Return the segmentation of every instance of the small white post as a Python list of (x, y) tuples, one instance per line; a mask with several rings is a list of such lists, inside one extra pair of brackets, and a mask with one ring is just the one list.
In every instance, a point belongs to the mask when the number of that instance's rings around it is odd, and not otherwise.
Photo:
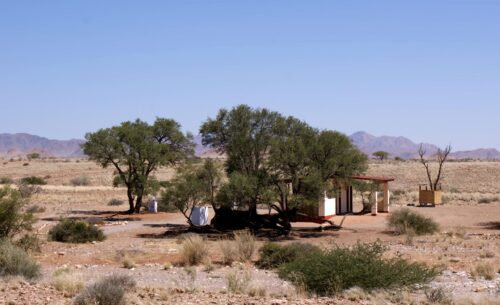
[(378, 212), (378, 193), (377, 191), (373, 191), (372, 198), (371, 210), (371, 214), (372, 216), (376, 216)]

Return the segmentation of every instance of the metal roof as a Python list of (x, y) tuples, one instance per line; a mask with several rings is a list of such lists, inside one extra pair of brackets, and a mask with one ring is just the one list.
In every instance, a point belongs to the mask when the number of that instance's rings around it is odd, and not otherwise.
[(388, 182), (393, 181), (396, 179), (391, 177), (372, 176), (365, 176), (361, 175), (359, 176), (352, 176), (351, 178), (355, 179), (356, 180), (368, 180), (378, 182)]

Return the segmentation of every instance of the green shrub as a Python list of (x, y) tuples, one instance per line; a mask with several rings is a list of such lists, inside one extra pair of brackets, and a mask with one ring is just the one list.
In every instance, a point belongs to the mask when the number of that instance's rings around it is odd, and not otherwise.
[(40, 154), (38, 153), (31, 153), (26, 155), (29, 161), (30, 160), (34, 159), (38, 159), (40, 158)]
[(1, 177), (0, 180), (0, 184), (4, 184), (8, 185), (13, 184), (14, 181), (11, 178), (7, 177)]
[(398, 210), (391, 213), (388, 218), (388, 226), (398, 234), (405, 234), (411, 232), (417, 235), (433, 234), (439, 230), (439, 225), (430, 218), (422, 216), (418, 213), (414, 212), (407, 208), (403, 208)]
[(22, 184), (35, 185), (46, 185), (47, 183), (43, 178), (35, 176), (31, 176), (29, 177), (25, 177), (20, 180), (21, 185)]
[(49, 231), (49, 239), (55, 241), (65, 242), (72, 243), (82, 243), (94, 241), (101, 241), (105, 239), (104, 233), (97, 227), (86, 222), (81, 221), (69, 220), (64, 220), (60, 222)]
[(40, 276), (40, 267), (25, 251), (11, 243), (10, 241), (4, 239), (0, 241), (0, 276), (19, 275), (24, 277), (28, 279), (34, 279)]
[(90, 185), (90, 180), (89, 178), (85, 176), (80, 176), (82, 177), (77, 177), (70, 180), (71, 185), (76, 186), (86, 186)]
[(279, 244), (270, 242), (265, 244), (259, 251), (260, 255), (260, 259), (256, 264), (259, 268), (270, 269), (277, 268), (283, 264), (288, 263), (302, 256), (320, 252), (320, 249), (312, 244), (296, 242), (285, 245), (279, 245)]
[(174, 212), (178, 212), (179, 210), (173, 203), (172, 201), (167, 198), (163, 195), (164, 196), (161, 196), (158, 202), (158, 211), (161, 212), (170, 212), (170, 213)]
[(27, 201), (23, 199), (19, 191), (16, 190), (9, 187), (0, 188), (0, 238), (13, 238), (15, 235), (24, 231), (28, 231), (32, 229), (32, 225), (35, 220), (31, 213), (23, 213), (22, 210)]
[(75, 298), (74, 303), (76, 305), (125, 305), (125, 292), (135, 287), (136, 283), (131, 277), (124, 275), (111, 275), (96, 282), (88, 286)]
[(383, 259), (382, 255), (385, 249), (379, 242), (365, 244), (359, 243), (351, 248), (339, 247), (326, 251), (314, 252), (301, 256), (294, 260), (281, 266), (279, 270), (279, 276), (305, 288), (309, 292), (321, 295), (332, 295), (353, 287), (359, 287), (366, 290), (371, 290), (406, 286), (418, 283), (424, 283), (429, 281), (439, 273), (438, 268), (429, 268), (425, 265), (420, 263), (412, 263), (400, 258)]

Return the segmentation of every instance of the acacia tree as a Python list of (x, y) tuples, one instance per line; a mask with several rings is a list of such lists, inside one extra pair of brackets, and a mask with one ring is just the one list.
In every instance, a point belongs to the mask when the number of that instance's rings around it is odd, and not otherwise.
[(373, 155), (373, 156), (382, 161), (385, 160), (387, 160), (390, 154), (388, 152), (384, 151), (377, 151), (371, 154)]
[(167, 185), (160, 199), (162, 204), (172, 206), (179, 210), (185, 217), (189, 225), (192, 226), (191, 217), (194, 208), (200, 205), (205, 204), (215, 205), (215, 194), (221, 182), (221, 176), (218, 168), (214, 161), (210, 159), (206, 159), (201, 167), (197, 167), (191, 164), (188, 164), (179, 168), (176, 175)]
[[(278, 212), (280, 224), (286, 229), (290, 229), (289, 216), (299, 205), (316, 204), (325, 191), (333, 188), (330, 183), (332, 179), (338, 182), (364, 170), (366, 165), (366, 156), (360, 152), (345, 135), (332, 131), (319, 131), (292, 117), (285, 117), (277, 113), (262, 109), (253, 109), (245, 105), (241, 105), (229, 111), (224, 109), (220, 110), (216, 118), (205, 121), (200, 130), (204, 145), (208, 145), (227, 155), (226, 170), (230, 181), (221, 187), (216, 200), (218, 205), (233, 208), (248, 207), (250, 224), (257, 218), (257, 205), (266, 205)], [(292, 193), (289, 188), (291, 184)]]
[(219, 198), (224, 198), (224, 203), (229, 204), (235, 201), (247, 207), (251, 218), (257, 215), (257, 206), (261, 203), (268, 204), (268, 194), (269, 189), (267, 173), (263, 167), (273, 139), (277, 119), (280, 115), (276, 112), (272, 112), (266, 109), (253, 109), (245, 105), (240, 105), (231, 110), (221, 109), (215, 119), (208, 119), (201, 127), (202, 143), (216, 149), (220, 153), (225, 153), (227, 157), (225, 168), (229, 178), (229, 184), (221, 188)]
[(451, 145), (446, 146), (444, 150), (438, 148), (436, 155), (435, 154), (438, 164), (438, 172), (434, 181), (432, 178), (429, 160), (425, 159), (426, 151), (421, 143), (418, 153), (420, 158), (420, 162), (422, 163), (426, 170), (430, 190), (436, 190), (439, 184), (440, 178), (441, 180), (442, 170), (443, 166), (451, 152)]
[(99, 130), (93, 133), (86, 133), (86, 142), (82, 146), (85, 154), (105, 168), (112, 166), (116, 169), (114, 184), (123, 184), (127, 189), (127, 194), (129, 205), (128, 213), (139, 213), (144, 197), (156, 183), (151, 174), (161, 166), (173, 165), (193, 154), (192, 136), (181, 132), (179, 123), (171, 119), (157, 118), (155, 122), (151, 125), (138, 119), (133, 122), (128, 121), (112, 127)]

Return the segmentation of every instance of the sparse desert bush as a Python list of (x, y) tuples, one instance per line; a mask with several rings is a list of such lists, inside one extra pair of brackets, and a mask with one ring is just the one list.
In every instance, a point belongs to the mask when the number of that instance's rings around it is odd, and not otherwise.
[(108, 206), (119, 206), (124, 204), (124, 201), (122, 200), (116, 199), (115, 198), (111, 199), (108, 203)]
[(18, 185), (18, 190), (21, 195), (22, 198), (28, 198), (42, 191), (42, 189), (40, 186), (36, 185), (35, 185), (22, 184)]
[(27, 213), (35, 214), (36, 213), (42, 213), (46, 211), (46, 208), (42, 206), (36, 205), (37, 204), (29, 206), (26, 210)]
[(0, 180), (0, 184), (4, 184), (9, 185), (14, 183), (13, 179), (12, 179), (8, 177), (1, 177)]
[(62, 268), (55, 270), (52, 276), (51, 285), (59, 291), (65, 292), (71, 296), (73, 296), (83, 289), (84, 285), (83, 279), (80, 273), (75, 273), (72, 269), (66, 268)]
[(234, 240), (224, 240), (219, 243), (220, 248), (222, 253), (222, 263), (228, 265), (236, 261), (241, 262), (246, 262), (251, 260), (256, 248), (256, 241), (254, 236), (250, 233), (246, 231), (241, 232), (234, 233)]
[(134, 261), (130, 258), (129, 257), (125, 257), (122, 262), (122, 266), (127, 269), (132, 269), (136, 267), (136, 265)]
[(25, 251), (29, 253), (40, 253), (41, 251), (41, 242), (39, 238), (35, 235), (29, 234), (25, 234), (23, 237), (16, 241), (16, 245)]
[(436, 288), (430, 289), (425, 290), (425, 294), (428, 301), (432, 304), (436, 304), (445, 305), (450, 304), (452, 303), (452, 299), (449, 295), (445, 290), (444, 288), (440, 287)]
[(382, 255), (385, 249), (380, 242), (365, 244), (359, 243), (352, 247), (339, 247), (326, 251), (315, 252), (300, 257), (279, 267), (279, 276), (302, 286), (309, 292), (321, 295), (333, 295), (351, 287), (359, 287), (368, 291), (372, 290), (407, 286), (418, 283), (424, 283), (429, 281), (439, 273), (438, 268), (430, 268), (423, 264), (409, 262), (401, 258), (383, 259)]
[(251, 275), (249, 271), (239, 272), (235, 271), (230, 273), (226, 276), (228, 291), (232, 293), (241, 294), (245, 293), (247, 290), (251, 280)]
[(476, 264), (471, 271), (471, 275), (476, 278), (482, 277), (487, 280), (492, 280), (494, 279), (497, 272), (497, 270), (493, 264), (489, 262), (481, 262), (477, 264)]
[(86, 186), (90, 185), (90, 179), (86, 176), (79, 176), (81, 177), (77, 177), (70, 180), (71, 185), (76, 186)]
[(22, 249), (13, 244), (9, 241), (5, 239), (0, 239), (0, 276), (19, 275), (24, 277), (28, 279), (37, 279), (40, 275), (40, 266)]
[(270, 269), (277, 268), (283, 264), (290, 262), (302, 256), (321, 251), (317, 246), (308, 243), (304, 243), (296, 242), (285, 245), (279, 245), (279, 244), (270, 242), (265, 244), (259, 251), (260, 257), (256, 264), (259, 268)]
[(96, 282), (88, 286), (75, 298), (74, 303), (76, 305), (122, 305), (126, 304), (125, 293), (135, 287), (136, 283), (131, 277), (123, 275), (111, 275)]
[(256, 248), (256, 242), (255, 238), (251, 233), (247, 231), (239, 232), (234, 234), (234, 238), (236, 246), (237, 253), (238, 259), (241, 262), (251, 261)]
[(203, 238), (198, 235), (193, 234), (189, 234), (189, 235), (185, 237), (181, 245), (181, 259), (185, 265), (197, 265), (204, 262), (208, 261), (208, 247), (206, 242)]
[(40, 158), (40, 154), (38, 153), (30, 153), (25, 156), (29, 159), (28, 160), (38, 159)]
[(94, 241), (101, 241), (105, 239), (103, 231), (95, 226), (83, 221), (67, 220), (63, 220), (60, 222), (49, 231), (49, 239), (55, 241), (71, 243), (82, 243)]
[(248, 295), (252, 297), (258, 297), (263, 298), (267, 296), (267, 291), (266, 287), (262, 286), (250, 286), (247, 290)]
[(483, 204), (488, 204), (493, 202), (497, 202), (500, 201), (500, 198), (497, 196), (493, 196), (491, 197), (481, 197), (478, 199), (478, 203)]
[(237, 249), (236, 249), (234, 241), (228, 240), (223, 240), (219, 242), (219, 247), (222, 253), (222, 263), (225, 265), (230, 265), (234, 262), (238, 260), (238, 256)]
[(28, 177), (25, 177), (20, 180), (21, 185), (22, 184), (35, 185), (45, 185), (48, 183), (42, 177), (32, 176)]
[(398, 210), (391, 213), (388, 218), (388, 226), (398, 234), (405, 234), (411, 231), (418, 235), (432, 234), (438, 231), (439, 227), (437, 223), (432, 220), (431, 218), (425, 217), (416, 212), (412, 211), (407, 208), (403, 208)]
[(21, 196), (20, 192), (7, 186), (7, 187), (0, 188), (0, 238), (11, 238), (24, 231), (30, 231), (35, 220), (31, 213), (23, 213), (21, 209), (25, 206), (26, 202)]

